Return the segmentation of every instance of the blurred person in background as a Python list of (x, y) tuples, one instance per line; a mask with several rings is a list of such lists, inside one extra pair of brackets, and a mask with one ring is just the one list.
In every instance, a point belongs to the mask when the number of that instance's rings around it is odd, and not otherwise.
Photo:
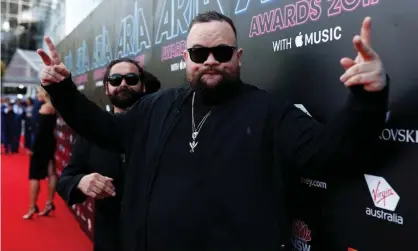
[(13, 106), (13, 110), (15, 115), (14, 118), (14, 134), (12, 140), (12, 146), (11, 144), (12, 149), (12, 153), (17, 153), (19, 152), (20, 140), (22, 132), (22, 123), (24, 115), (24, 106), (22, 105), (22, 101), (19, 99), (17, 99)]
[(33, 137), (33, 112), (34, 108), (33, 99), (29, 98), (26, 100), (26, 104), (24, 116), (25, 125), (24, 132), (24, 145), (27, 150), (30, 150), (32, 145)]
[(40, 190), (40, 180), (44, 179), (48, 177), (48, 181), (49, 185), (48, 190), (48, 195), (45, 209), (38, 215), (42, 216), (46, 216), (56, 209), (55, 208), (53, 201), (57, 179), (55, 164), (56, 138), (55, 140), (54, 132), (57, 116), (55, 110), (50, 101), (49, 96), (40, 86), (37, 90), (37, 98), (44, 104), (40, 107), (34, 140), (31, 150), (30, 164), (29, 171), (30, 189), (29, 193), (30, 199), (29, 210), (22, 218), (26, 220), (32, 218), (34, 214), (39, 212), (39, 209), (37, 205), (37, 201)]
[[(94, 251), (112, 251), (120, 249), (119, 238), (118, 238), (120, 206), (122, 196), (123, 180), (123, 171), (127, 162), (125, 154), (118, 152), (105, 150), (89, 142), (83, 138), (77, 137), (73, 145), (71, 158), (68, 165), (64, 169), (57, 184), (57, 191), (68, 204), (71, 205), (84, 202), (89, 196), (96, 200), (95, 204), (94, 235)], [(158, 79), (150, 73), (145, 71), (134, 61), (130, 59), (119, 59), (111, 62), (108, 66), (104, 75), (103, 83), (108, 97), (113, 106), (113, 112), (116, 116), (124, 111), (133, 105), (146, 94), (152, 93), (158, 91), (161, 85)]]
[[(40, 108), (43, 104), (44, 102), (38, 99), (38, 97), (36, 97), (33, 101), (33, 105), (32, 118), (33, 126), (36, 126), (39, 112)], [(33, 141), (32, 142), (33, 144)]]
[(8, 106), (9, 100), (6, 98), (1, 98), (1, 132), (1, 142), (5, 147), (5, 128), (6, 124), (5, 122), (6, 114), (5, 112)]
[(4, 140), (5, 154), (9, 154), (13, 152), (12, 150), (12, 146), (13, 140), (15, 136), (15, 114), (13, 109), (13, 105), (11, 102), (7, 102), (6, 106), (2, 111), (2, 120), (4, 124), (4, 128), (1, 130), (4, 130)]

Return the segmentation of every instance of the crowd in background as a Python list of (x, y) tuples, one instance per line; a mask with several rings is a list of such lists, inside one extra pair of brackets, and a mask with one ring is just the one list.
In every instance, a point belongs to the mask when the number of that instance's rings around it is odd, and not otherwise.
[(24, 136), (24, 145), (26, 150), (30, 151), (32, 146), (37, 118), (37, 112), (42, 104), (39, 100), (30, 98), (13, 100), (7, 98), (1, 99), (1, 142), (5, 150), (4, 154), (14, 154), (19, 153), (20, 138), (23, 132)]

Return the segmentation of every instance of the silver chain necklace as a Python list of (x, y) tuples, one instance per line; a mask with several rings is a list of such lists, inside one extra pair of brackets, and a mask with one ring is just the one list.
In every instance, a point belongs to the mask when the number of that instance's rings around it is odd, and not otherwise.
[(189, 146), (191, 147), (190, 153), (194, 153), (194, 149), (197, 147), (198, 143), (196, 140), (199, 133), (204, 123), (211, 113), (211, 111), (207, 112), (207, 113), (202, 119), (196, 128), (196, 125), (195, 127), (194, 111), (195, 93), (194, 91), (192, 101), (192, 142), (189, 142)]

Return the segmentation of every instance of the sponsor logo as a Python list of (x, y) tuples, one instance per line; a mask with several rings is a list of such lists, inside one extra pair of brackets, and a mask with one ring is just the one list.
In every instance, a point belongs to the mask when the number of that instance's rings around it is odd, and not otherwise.
[(327, 189), (327, 183), (322, 181), (314, 180), (308, 178), (300, 177), (300, 183), (306, 185), (308, 185), (310, 187), (314, 187), (323, 189)]
[(312, 240), (311, 236), (311, 232), (307, 224), (300, 220), (296, 220), (293, 222), (292, 231), (293, 233), (292, 242), (294, 250), (301, 251), (310, 251), (311, 247), (312, 246), (308, 243)]
[[(380, 140), (387, 141), (402, 143), (407, 143), (418, 144), (418, 130), (410, 129), (388, 128), (384, 128), (381, 133), (379, 137)], [(386, 122), (389, 122), (391, 118), (391, 111), (386, 112)]]
[(385, 141), (389, 141), (401, 143), (409, 143), (418, 144), (418, 130), (408, 129), (384, 128), (386, 129), (383, 129), (379, 137), (379, 139)]
[(335, 27), (326, 29), (319, 31), (309, 33), (305, 34), (299, 33), (300, 34), (295, 37), (295, 46), (298, 47), (313, 45), (324, 43), (332, 42), (333, 41), (340, 40), (342, 37), (342, 29), (339, 25)]
[(178, 62), (171, 64), (170, 68), (171, 72), (173, 72), (186, 69), (186, 62), (184, 60), (180, 60), (180, 62)]
[(335, 26), (337, 27), (329, 28), (322, 30), (304, 34), (299, 31), (299, 34), (293, 38), (285, 38), (273, 41), (272, 42), (273, 51), (275, 52), (288, 50), (292, 49), (293, 44), (292, 41), (294, 41), (294, 47), (298, 48), (306, 46), (310, 46), (340, 40), (342, 37), (342, 28), (339, 26)]
[(372, 175), (364, 174), (368, 188), (374, 204), (375, 208), (366, 207), (366, 214), (379, 219), (388, 221), (396, 224), (403, 225), (403, 217), (395, 212), (395, 211), (400, 199), (400, 197), (387, 181), (382, 177)]

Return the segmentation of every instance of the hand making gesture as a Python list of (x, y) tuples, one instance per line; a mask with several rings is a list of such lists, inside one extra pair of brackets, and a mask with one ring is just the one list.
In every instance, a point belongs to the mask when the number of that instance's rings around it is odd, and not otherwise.
[(341, 77), (340, 79), (347, 87), (357, 85), (363, 85), (363, 88), (367, 91), (374, 92), (382, 90), (386, 85), (386, 74), (379, 56), (371, 47), (371, 17), (366, 17), (363, 22), (361, 29), (360, 36), (356, 35), (353, 39), (353, 43), (358, 54), (355, 60), (348, 58), (341, 59), (341, 64), (346, 71)]
[(45, 36), (44, 40), (47, 45), (50, 55), (50, 56), (42, 49), (38, 49), (37, 52), (41, 58), (44, 64), (44, 66), (40, 73), (40, 77), (42, 85), (48, 85), (52, 83), (58, 83), (62, 81), (70, 75), (70, 73), (62, 62), (57, 51), (55, 46), (49, 37)]

